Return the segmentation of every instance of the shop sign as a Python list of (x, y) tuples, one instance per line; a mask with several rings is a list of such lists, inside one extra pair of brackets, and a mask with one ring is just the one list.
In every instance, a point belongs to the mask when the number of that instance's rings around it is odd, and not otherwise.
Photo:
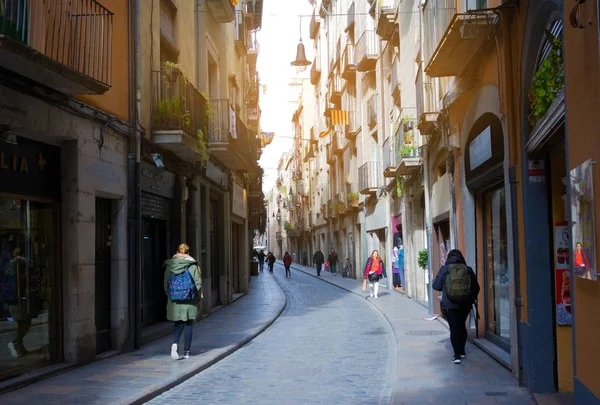
[(542, 160), (529, 160), (528, 173), (529, 183), (545, 183), (545, 162)]
[(11, 143), (0, 141), (0, 192), (14, 194), (59, 199), (61, 194), (60, 183), (60, 148), (31, 140), (26, 138), (18, 137), (16, 143)]
[(159, 169), (145, 162), (140, 162), (141, 170), (141, 174), (140, 183), (142, 191), (148, 192), (154, 194), (164, 197), (173, 199), (175, 196), (175, 187), (176, 175), (173, 173)]
[(237, 216), (246, 219), (247, 217), (247, 198), (246, 191), (240, 184), (233, 182), (232, 199), (232, 213)]
[(567, 222), (557, 222), (555, 225), (555, 266), (556, 276), (555, 283), (556, 289), (555, 293), (556, 311), (557, 325), (572, 325), (571, 298), (571, 284), (569, 268), (570, 268), (570, 245), (569, 231)]
[(469, 146), (469, 150), (470, 168), (471, 171), (478, 167), (484, 163), (492, 157), (491, 136), (491, 126), (488, 126), (476, 137), (472, 140)]
[(589, 280), (597, 280), (595, 237), (595, 222), (594, 211), (595, 207), (593, 177), (593, 170), (595, 163), (590, 159), (570, 171), (570, 188), (572, 231), (573, 271), (576, 276)]

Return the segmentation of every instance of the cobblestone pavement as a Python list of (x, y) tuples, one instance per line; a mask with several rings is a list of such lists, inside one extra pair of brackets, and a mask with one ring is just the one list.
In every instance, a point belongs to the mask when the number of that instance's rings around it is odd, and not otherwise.
[[(377, 308), (388, 320), (394, 331), (397, 346), (398, 362), (394, 375), (392, 405), (424, 405), (428, 404), (447, 405), (489, 405), (493, 404), (520, 405), (536, 405), (535, 401), (527, 390), (518, 386), (518, 382), (507, 370), (478, 348), (469, 343), (467, 347), (467, 358), (462, 365), (451, 364), (452, 349), (449, 340), (449, 333), (445, 326), (438, 321), (427, 321), (422, 318), (428, 317), (427, 309), (397, 291), (384, 289), (380, 290), (379, 299), (368, 298), (368, 292), (362, 290), (362, 281), (334, 276), (328, 272), (322, 272), (319, 280), (332, 284), (363, 297)], [(316, 277), (316, 269), (294, 264), (292, 270), (294, 275), (300, 272)]]
[[(273, 274), (286, 293), (288, 304), (282, 316), (270, 326), (268, 330), (240, 350), (173, 389), (152, 400), (149, 404), (265, 404), (291, 405), (298, 404), (389, 404), (392, 392), (391, 385), (397, 358), (395, 339), (389, 324), (381, 314), (367, 302), (352, 294), (302, 273), (295, 272), (292, 278), (285, 278), (283, 267), (278, 263)], [(259, 277), (272, 277), (267, 271)]]
[(274, 321), (285, 307), (286, 301), (282, 290), (270, 275), (262, 275), (258, 277), (252, 277), (249, 293), (228, 306), (222, 308), (195, 325), (192, 351), (198, 355), (190, 359), (173, 361), (170, 356), (171, 337), (167, 337), (144, 346), (138, 351), (122, 354), (90, 364), (7, 393), (0, 396), (0, 404), (5, 405), (17, 404), (36, 405), (40, 404), (79, 405), (97, 404), (106, 405), (141, 403), (178, 384), (238, 349), (260, 333)]

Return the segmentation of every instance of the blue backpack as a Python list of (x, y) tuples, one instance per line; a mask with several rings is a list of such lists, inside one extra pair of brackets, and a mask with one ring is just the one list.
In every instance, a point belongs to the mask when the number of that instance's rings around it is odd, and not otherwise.
[(183, 272), (178, 274), (170, 274), (168, 281), (168, 296), (171, 301), (192, 300), (196, 298), (196, 287), (192, 277), (188, 269)]

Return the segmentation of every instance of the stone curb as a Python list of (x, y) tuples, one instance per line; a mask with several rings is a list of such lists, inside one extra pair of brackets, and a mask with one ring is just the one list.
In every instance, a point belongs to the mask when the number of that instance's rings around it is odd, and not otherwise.
[(213, 365), (235, 352), (244, 346), (266, 330), (270, 326), (279, 318), (287, 306), (288, 300), (283, 290), (275, 278), (274, 279), (275, 283), (280, 290), (284, 298), (281, 307), (273, 318), (269, 320), (263, 325), (247, 336), (236, 344), (231, 346), (223, 352), (206, 362), (160, 386), (160, 387), (144, 394), (138, 398), (132, 401), (127, 401), (126, 404), (136, 405), (145, 403), (180, 384)]

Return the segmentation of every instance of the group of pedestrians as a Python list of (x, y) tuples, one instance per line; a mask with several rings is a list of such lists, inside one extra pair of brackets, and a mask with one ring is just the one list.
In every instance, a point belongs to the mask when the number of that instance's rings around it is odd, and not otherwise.
[[(180, 359), (179, 341), (184, 333), (183, 359), (191, 357), (191, 345), (193, 333), (193, 323), (199, 317), (198, 305), (202, 296), (202, 280), (200, 265), (189, 253), (189, 245), (181, 244), (172, 258), (165, 261), (164, 290), (168, 298), (166, 311), (168, 320), (174, 322), (173, 341), (171, 348), (171, 358)], [(441, 267), (432, 285), (433, 289), (442, 292), (441, 308), (443, 317), (447, 320), (450, 330), (450, 338), (454, 353), (452, 359), (455, 364), (461, 364), (466, 355), (465, 348), (468, 337), (466, 323), (476, 301), (480, 290), (476, 275), (471, 267), (467, 266), (463, 254), (455, 249), (449, 252), (444, 266)], [(384, 261), (377, 250), (373, 250), (366, 262), (363, 274), (363, 290), (369, 289), (369, 298), (379, 299), (380, 280), (387, 277)], [(392, 264), (395, 289), (404, 288), (404, 251), (402, 243), (393, 249)], [(270, 251), (266, 256), (262, 250), (257, 255), (261, 273), (266, 260), (271, 273), (276, 259)], [(323, 252), (318, 248), (313, 257), (317, 272), (319, 278), (325, 261)], [(328, 257), (328, 265), (332, 274), (337, 275), (338, 254), (333, 248)], [(290, 267), (293, 261), (292, 256), (286, 251), (283, 258), (286, 277), (291, 277)]]

